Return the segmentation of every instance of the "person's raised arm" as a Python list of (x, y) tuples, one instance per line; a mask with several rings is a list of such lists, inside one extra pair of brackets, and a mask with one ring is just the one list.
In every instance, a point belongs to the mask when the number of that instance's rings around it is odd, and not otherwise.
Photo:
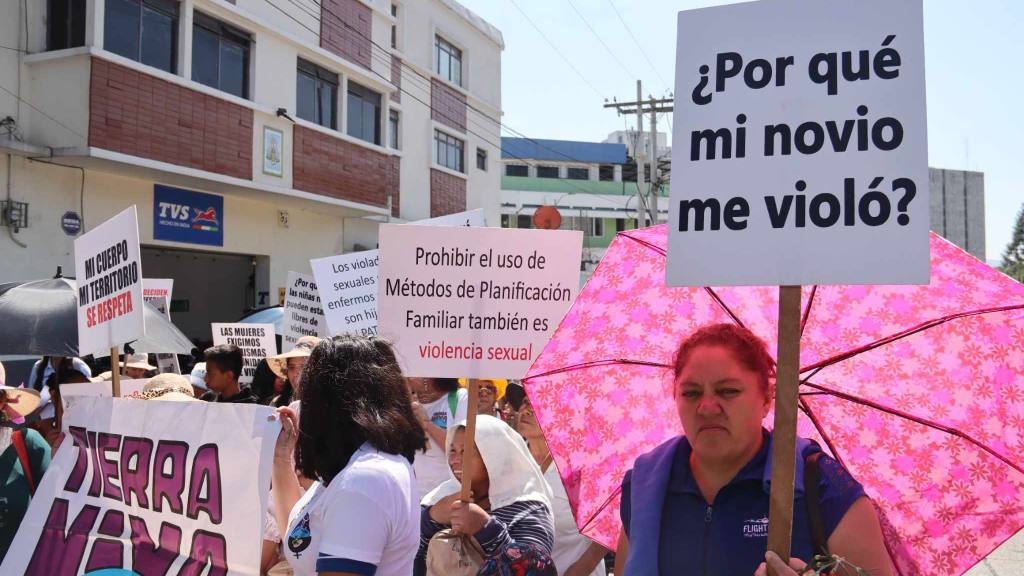
[(295, 413), (287, 407), (283, 407), (276, 410), (282, 426), (275, 447), (272, 470), (272, 487), (271, 494), (275, 508), (275, 518), (280, 532), (284, 534), (287, 529), (289, 516), (292, 509), (301, 497), (301, 489), (296, 475), (293, 454), (297, 436), (297, 421)]

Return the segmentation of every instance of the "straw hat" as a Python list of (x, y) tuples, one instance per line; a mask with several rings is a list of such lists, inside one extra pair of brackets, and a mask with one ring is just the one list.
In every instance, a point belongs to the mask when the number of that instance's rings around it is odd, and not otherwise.
[(19, 388), (4, 385), (0, 386), (0, 390), (5, 396), (4, 412), (9, 416), (19, 416), (24, 417), (32, 413), (39, 407), (40, 401), (39, 392), (33, 389)]
[(281, 378), (287, 378), (287, 362), (288, 358), (303, 357), (309, 357), (316, 345), (320, 343), (322, 339), (312, 336), (303, 336), (297, 340), (295, 347), (289, 352), (266, 358), (268, 365), (274, 373), (276, 375)]
[(148, 363), (148, 354), (133, 354), (131, 355), (126, 355), (123, 362), (120, 363), (123, 367), (128, 368), (142, 369), (148, 371), (157, 369), (157, 367), (153, 366)]
[(151, 400), (155, 399), (173, 401), (197, 401), (194, 397), (191, 385), (189, 379), (179, 374), (171, 373), (162, 373), (149, 379), (144, 386), (141, 394), (141, 398), (147, 400)]

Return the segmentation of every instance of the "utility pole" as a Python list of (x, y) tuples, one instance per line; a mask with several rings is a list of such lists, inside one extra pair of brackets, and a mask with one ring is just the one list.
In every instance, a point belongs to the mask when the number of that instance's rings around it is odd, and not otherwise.
[[(640, 220), (643, 227), (652, 224), (657, 224), (658, 219), (657, 204), (657, 196), (658, 190), (656, 186), (658, 165), (657, 148), (657, 113), (673, 111), (674, 98), (656, 99), (652, 97), (646, 102), (642, 99), (642, 92), (641, 81), (637, 80), (637, 101), (618, 103), (605, 103), (604, 108), (615, 108), (619, 114), (637, 114), (637, 144), (634, 148), (634, 153), (637, 166), (637, 181), (638, 187), (647, 207), (647, 211), (641, 210)], [(648, 165), (647, 158), (647, 145), (641, 145), (644, 134), (642, 117), (645, 112), (650, 112), (650, 149), (649, 153), (650, 179), (645, 187), (643, 183), (644, 173), (644, 167)]]

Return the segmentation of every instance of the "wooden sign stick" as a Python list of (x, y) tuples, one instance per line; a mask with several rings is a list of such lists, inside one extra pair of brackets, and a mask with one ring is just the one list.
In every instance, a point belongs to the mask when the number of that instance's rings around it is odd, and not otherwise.
[(472, 502), (471, 487), (473, 475), (478, 458), (475, 442), (476, 416), (478, 408), (478, 380), (469, 378), (467, 387), (468, 395), (468, 406), (466, 426), (466, 431), (464, 439), (463, 467), (460, 499), (464, 502)]
[[(767, 547), (788, 564), (791, 548), (796, 460), (796, 428), (799, 376), (800, 344), (801, 286), (779, 286), (778, 348), (777, 352), (775, 410), (774, 421), (769, 520)], [(777, 576), (770, 567), (769, 576)]]
[(119, 360), (118, 347), (111, 347), (111, 364), (112, 386), (112, 394), (115, 398), (120, 397), (120, 376), (121, 368)]

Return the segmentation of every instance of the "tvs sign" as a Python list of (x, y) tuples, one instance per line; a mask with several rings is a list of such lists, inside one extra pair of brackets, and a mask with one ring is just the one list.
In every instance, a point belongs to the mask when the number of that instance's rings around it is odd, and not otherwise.
[(190, 191), (157, 184), (154, 188), (154, 239), (217, 246), (223, 246), (224, 213), (222, 196)]

